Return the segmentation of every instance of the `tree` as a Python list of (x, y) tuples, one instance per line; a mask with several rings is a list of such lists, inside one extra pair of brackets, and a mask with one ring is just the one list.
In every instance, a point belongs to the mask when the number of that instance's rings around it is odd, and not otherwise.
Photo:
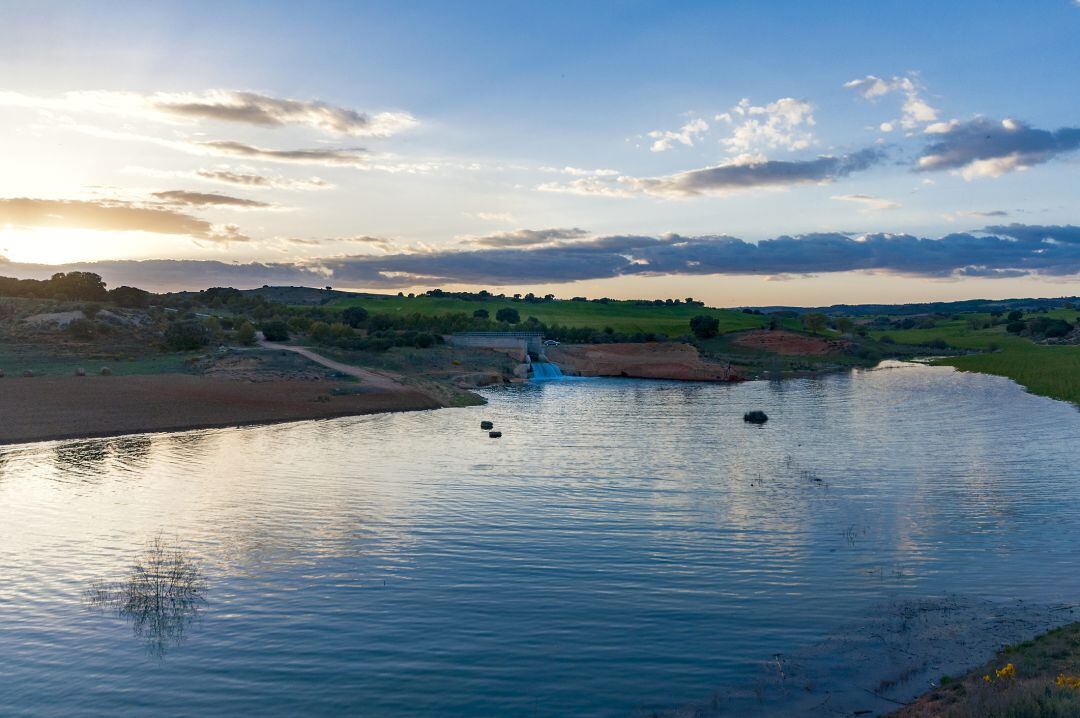
[(490, 315), (489, 310), (481, 308), (474, 311), (473, 313), (473, 317), (479, 319), (488, 319)]
[(497, 311), (496, 316), (496, 321), (505, 322), (511, 324), (516, 324), (520, 323), (520, 315), (517, 309), (511, 308), (502, 308)]
[(105, 285), (100, 276), (94, 273), (77, 271), (66, 273), (56, 273), (48, 280), (49, 290), (53, 297), (61, 299), (101, 301), (105, 301), (107, 297)]
[(362, 326), (368, 319), (368, 311), (361, 306), (349, 306), (342, 311), (342, 318), (345, 324), (349, 325), (350, 327), (355, 328)]
[(821, 313), (814, 312), (812, 313), (803, 314), (802, 320), (805, 328), (810, 332), (815, 333), (819, 332), (825, 328), (827, 320), (827, 317)]
[(179, 351), (191, 351), (207, 345), (210, 339), (210, 334), (207, 328), (202, 322), (195, 320), (180, 320), (170, 323), (165, 333), (165, 343), (167, 347)]
[(851, 332), (854, 326), (854, 322), (850, 319), (846, 317), (838, 317), (835, 321), (836, 329), (842, 334), (847, 334)]
[(699, 315), (692, 318), (689, 323), (691, 330), (695, 336), (701, 339), (706, 339), (714, 337), (718, 334), (719, 326), (719, 320), (715, 317), (707, 315)]
[(1018, 310), (1012, 310), (1006, 317), (1009, 322), (1013, 322), (1021, 320), (1023, 317), (1023, 312)]
[(246, 321), (240, 325), (236, 331), (236, 339), (239, 344), (246, 346), (250, 346), (254, 344), (256, 340), (256, 331), (254, 326), (249, 322)]
[(273, 320), (263, 323), (262, 328), (263, 333), (266, 340), (275, 342), (282, 341), (288, 341), (289, 337), (289, 332), (287, 324), (281, 320)]
[(150, 293), (144, 290), (135, 287), (127, 286), (120, 286), (108, 291), (108, 299), (120, 307), (133, 308), (145, 308), (149, 302)]

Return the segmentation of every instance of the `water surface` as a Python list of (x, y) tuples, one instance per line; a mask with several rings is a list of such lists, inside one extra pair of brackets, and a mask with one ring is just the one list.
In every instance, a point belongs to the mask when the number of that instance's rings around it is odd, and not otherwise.
[[(486, 407), (0, 448), (0, 715), (143, 715), (631, 716), (703, 700), (720, 686), (753, 680), (772, 656), (820, 641), (841, 626), (873, 615), (885, 601), (953, 593), (993, 600), (1075, 601), (1080, 585), (1076, 547), (1080, 545), (1080, 413), (1070, 405), (1028, 395), (1007, 380), (937, 368), (908, 366), (801, 380), (720, 385), (624, 380), (549, 382), (490, 390)], [(86, 590), (99, 581), (122, 581), (146, 545), (160, 537), (201, 568), (206, 602), (196, 611), (146, 620), (93, 606)], [(758, 407), (771, 416), (763, 428), (742, 423), (742, 413)], [(478, 428), (485, 417), (504, 433), (497, 441)]]

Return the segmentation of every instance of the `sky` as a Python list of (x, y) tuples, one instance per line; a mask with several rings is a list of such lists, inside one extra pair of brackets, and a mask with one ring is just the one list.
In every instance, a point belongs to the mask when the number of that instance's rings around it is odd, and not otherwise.
[(0, 2), (0, 276), (40, 277), (74, 269), (97, 271), (109, 282), (160, 290), (295, 283), (382, 292), (469, 289), (629, 298), (694, 296), (716, 306), (885, 302), (1080, 294), (1080, 2), (670, 2), (130, 2)]

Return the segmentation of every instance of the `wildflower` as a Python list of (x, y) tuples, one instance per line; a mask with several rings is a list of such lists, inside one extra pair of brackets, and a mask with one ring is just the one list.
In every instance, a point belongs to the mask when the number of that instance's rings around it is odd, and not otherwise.
[(1056, 681), (1056, 685), (1060, 687), (1080, 690), (1080, 676), (1068, 676), (1063, 673), (1058, 675)]

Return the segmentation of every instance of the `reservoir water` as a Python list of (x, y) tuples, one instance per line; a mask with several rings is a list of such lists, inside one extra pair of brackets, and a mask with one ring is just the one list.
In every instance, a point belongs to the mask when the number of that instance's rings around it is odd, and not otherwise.
[[(1080, 413), (1071, 405), (1032, 396), (1000, 378), (908, 365), (810, 379), (725, 385), (623, 380), (545, 382), (487, 390), (489, 406), (267, 426), (0, 447), (0, 716), (100, 715), (639, 716), (704, 701), (721, 686), (753, 682), (774, 656), (815, 644), (893, 601), (948, 595), (988, 601), (1074, 602), (1080, 593)], [(101, 581), (122, 585), (154, 540), (201, 572), (198, 601), (135, 609), (96, 605), (87, 592)], [(764, 409), (771, 419), (761, 428), (741, 421), (749, 409)], [(489, 418), (504, 437), (494, 442), (478, 427)]]

